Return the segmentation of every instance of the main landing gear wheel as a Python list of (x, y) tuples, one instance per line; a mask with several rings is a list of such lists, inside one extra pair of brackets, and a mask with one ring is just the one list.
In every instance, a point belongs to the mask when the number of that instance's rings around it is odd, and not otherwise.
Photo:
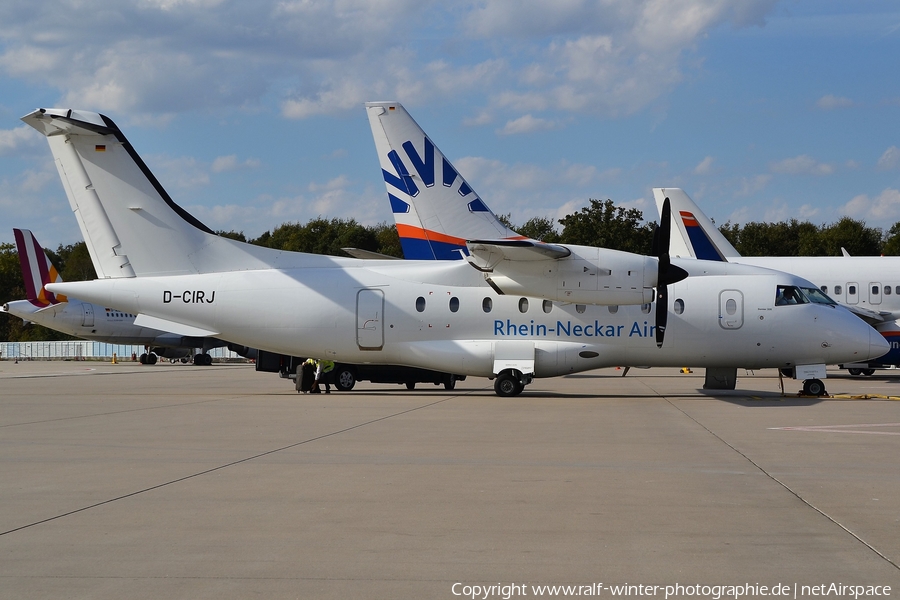
[(336, 389), (340, 391), (351, 391), (356, 382), (356, 377), (354, 371), (347, 367), (338, 367), (333, 380)]
[(494, 383), (495, 392), (498, 396), (505, 397), (511, 397), (519, 395), (523, 391), (524, 386), (516, 376), (509, 372), (504, 372), (497, 376)]
[(875, 369), (864, 369), (863, 368), (862, 373), (864, 376), (870, 376), (874, 375), (875, 371)]
[(194, 356), (193, 361), (194, 365), (201, 366), (211, 366), (212, 362), (212, 357), (207, 352), (202, 354), (198, 354)]
[(809, 396), (815, 396), (820, 397), (826, 395), (825, 387), (822, 381), (818, 379), (809, 379), (804, 381), (803, 386), (803, 394)]
[(858, 376), (862, 374), (863, 370), (859, 368), (849, 368), (848, 371), (850, 375), (854, 376)]

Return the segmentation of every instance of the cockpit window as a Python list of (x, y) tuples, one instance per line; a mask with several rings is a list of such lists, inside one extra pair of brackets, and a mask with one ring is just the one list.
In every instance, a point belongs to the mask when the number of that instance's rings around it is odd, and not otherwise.
[(776, 291), (776, 296), (775, 305), (780, 306), (812, 303), (832, 305), (837, 304), (821, 290), (813, 287), (803, 287), (783, 285), (778, 285)]
[(819, 304), (836, 305), (837, 303), (827, 295), (826, 291), (815, 288), (808, 288), (802, 287), (801, 290), (808, 298), (813, 303)]
[(803, 295), (798, 287), (794, 285), (779, 285), (775, 290), (775, 306), (786, 306), (789, 304), (807, 304), (809, 301)]

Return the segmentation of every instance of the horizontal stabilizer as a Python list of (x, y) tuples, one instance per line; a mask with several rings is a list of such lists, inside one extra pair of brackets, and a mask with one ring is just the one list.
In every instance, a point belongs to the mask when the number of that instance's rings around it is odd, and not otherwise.
[(398, 257), (388, 255), (372, 251), (355, 248), (342, 248), (341, 250), (345, 252), (353, 258), (369, 260), (399, 260)]
[(204, 329), (165, 319), (155, 317), (143, 314), (139, 314), (135, 319), (134, 323), (138, 326), (148, 328), (169, 332), (184, 336), (205, 337), (213, 337), (219, 335), (219, 332)]

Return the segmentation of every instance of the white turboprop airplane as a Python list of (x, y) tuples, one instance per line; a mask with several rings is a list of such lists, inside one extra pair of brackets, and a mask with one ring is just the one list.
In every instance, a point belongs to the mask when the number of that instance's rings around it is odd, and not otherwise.
[(672, 224), (678, 232), (670, 237), (670, 255), (759, 266), (792, 273), (814, 282), (826, 293), (870, 324), (889, 342), (891, 350), (886, 354), (868, 362), (841, 365), (855, 375), (872, 375), (877, 368), (900, 364), (900, 261), (900, 257), (857, 257), (846, 255), (839, 257), (742, 257), (719, 230), (683, 190), (676, 188), (655, 188), (653, 192), (657, 207), (661, 211), (666, 198), (670, 199)]
[[(286, 355), (325, 357), (340, 362), (407, 365), (474, 376), (494, 377), (498, 395), (517, 395), (533, 377), (547, 377), (616, 365), (748, 367), (788, 367), (863, 360), (885, 353), (887, 344), (868, 325), (832, 303), (811, 284), (794, 276), (753, 267), (687, 260), (666, 270), (666, 261), (607, 250), (516, 242), (515, 247), (480, 242), (467, 246), (480, 259), (501, 255), (474, 268), (465, 261), (410, 261), (364, 260), (278, 251), (217, 236), (172, 201), (113, 121), (97, 113), (60, 109), (38, 109), (22, 119), (47, 137), (70, 202), (101, 280), (48, 284), (47, 289), (139, 314), (135, 323), (187, 335), (221, 337), (244, 345)], [(690, 280), (671, 284), (675, 307), (666, 332), (669, 342), (658, 348), (649, 302), (661, 270), (663, 283), (679, 275), (683, 267)], [(813, 300), (792, 310), (773, 305), (779, 287)], [(536, 282), (544, 301), (508, 293)], [(493, 265), (492, 286), (483, 273)], [(587, 302), (636, 306), (586, 306)]]
[[(511, 241), (525, 239), (501, 223), (404, 108), (398, 102), (369, 102), (366, 107), (388, 194), (404, 253), (407, 258), (433, 259), (458, 259), (468, 255), (467, 238), (498, 237)], [(721, 382), (735, 382), (736, 369), (707, 368), (705, 388), (721, 387)], [(813, 376), (805, 369), (803, 379), (824, 377), (824, 365), (819, 365)], [(820, 382), (811, 382), (808, 390), (819, 389)], [(674, 238), (671, 253), (676, 255)]]
[[(45, 289), (46, 284), (63, 282), (61, 276), (30, 230), (13, 229), (17, 250), (20, 260), (27, 299), (8, 302), (0, 307), (0, 311), (66, 334), (89, 340), (117, 344), (146, 346), (147, 351), (140, 356), (140, 364), (155, 364), (158, 357), (187, 360), (190, 356), (196, 365), (207, 365), (212, 364), (208, 349), (227, 345), (223, 341), (212, 338), (187, 337), (136, 325), (134, 314), (53, 293)], [(193, 355), (194, 348), (202, 348), (204, 353)], [(233, 348), (241, 354), (246, 355), (248, 349)]]

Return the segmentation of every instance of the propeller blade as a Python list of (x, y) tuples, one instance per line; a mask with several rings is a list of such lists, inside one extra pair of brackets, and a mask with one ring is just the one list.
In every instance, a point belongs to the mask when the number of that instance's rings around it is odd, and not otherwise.
[(668, 197), (664, 201), (661, 212), (660, 223), (654, 234), (654, 245), (658, 260), (658, 273), (656, 303), (656, 341), (658, 348), (662, 347), (664, 340), (667, 323), (668, 311), (668, 285), (685, 279), (689, 274), (679, 267), (671, 265), (669, 250), (671, 231), (671, 212), (670, 201)]

